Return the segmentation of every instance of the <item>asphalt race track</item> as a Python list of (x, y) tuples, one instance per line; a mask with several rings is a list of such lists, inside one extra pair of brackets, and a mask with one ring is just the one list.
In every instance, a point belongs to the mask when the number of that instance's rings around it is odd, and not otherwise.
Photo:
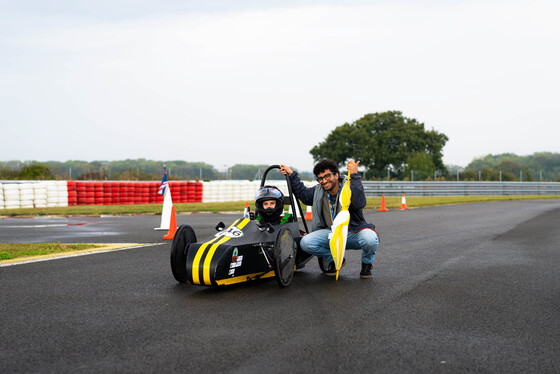
[[(75, 373), (110, 372), (129, 373), (216, 372), (249, 373), (274, 372), (481, 373), (560, 373), (560, 200), (536, 200), (446, 206), (385, 212), (367, 211), (367, 220), (376, 224), (382, 240), (374, 264), (374, 279), (359, 279), (360, 255), (357, 251), (346, 252), (348, 262), (337, 281), (322, 275), (315, 259), (297, 273), (288, 289), (280, 289), (274, 279), (217, 289), (175, 283), (169, 264), (170, 243), (162, 240), (164, 232), (152, 230), (159, 225), (159, 217), (149, 216), (83, 218), (8, 218), (0, 220), (0, 242), (118, 242), (157, 243), (147, 247), (56, 260), (0, 267), (0, 373)], [(179, 223), (192, 223), (200, 239), (211, 234), (221, 219), (227, 226), (240, 215), (224, 214), (179, 215)]]

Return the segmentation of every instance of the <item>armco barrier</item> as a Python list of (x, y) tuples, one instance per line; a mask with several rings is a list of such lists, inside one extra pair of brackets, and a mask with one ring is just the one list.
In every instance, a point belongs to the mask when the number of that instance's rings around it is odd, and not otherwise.
[(481, 195), (555, 195), (560, 194), (560, 182), (454, 182), (450, 181), (420, 182), (364, 181), (363, 183), (366, 196), (371, 197), (384, 195), (387, 196), (401, 196), (403, 192), (408, 196), (458, 196)]

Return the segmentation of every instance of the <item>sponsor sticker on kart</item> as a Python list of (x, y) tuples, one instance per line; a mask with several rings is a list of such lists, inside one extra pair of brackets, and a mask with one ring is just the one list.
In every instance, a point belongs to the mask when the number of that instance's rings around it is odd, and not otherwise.
[(232, 262), (230, 264), (230, 268), (228, 272), (228, 275), (232, 276), (235, 274), (235, 270), (236, 268), (241, 266), (242, 264), (243, 258), (242, 254), (241, 256), (238, 255), (238, 251), (236, 247), (233, 252), (232, 258)]
[(214, 236), (218, 237), (225, 236), (229, 237), (234, 238), (242, 237), (244, 235), (241, 229), (240, 229), (236, 227), (231, 227), (227, 229), (219, 232)]

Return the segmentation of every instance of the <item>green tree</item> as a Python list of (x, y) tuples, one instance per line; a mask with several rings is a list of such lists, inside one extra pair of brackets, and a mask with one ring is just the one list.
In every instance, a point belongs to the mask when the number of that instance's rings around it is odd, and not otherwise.
[(76, 179), (79, 180), (99, 180), (99, 181), (108, 179), (106, 175), (98, 171), (91, 171), (79, 175)]
[(519, 175), (519, 171), (523, 168), (522, 167), (518, 162), (510, 160), (504, 160), (494, 167), (503, 172), (511, 173), (513, 175)]
[(486, 167), (482, 169), (481, 174), (481, 179), (484, 181), (499, 181), (499, 172), (498, 172), (494, 169), (493, 169)]
[(465, 181), (474, 181), (478, 180), (478, 173), (471, 169), (465, 169), (464, 171), (460, 173), (460, 180)]
[(34, 162), (25, 166), (20, 173), (19, 179), (28, 180), (45, 180), (54, 178), (48, 165), (42, 163)]
[(367, 114), (351, 124), (346, 123), (336, 128), (327, 136), (325, 140), (312, 148), (310, 152), (315, 161), (325, 158), (330, 158), (341, 166), (349, 159), (359, 160), (368, 170), (366, 177), (384, 178), (389, 167), (393, 176), (402, 177), (409, 158), (413, 155), (419, 153), (424, 153), (430, 156), (436, 170), (446, 171), (442, 159), (442, 150), (449, 137), (434, 130), (425, 131), (424, 124), (414, 119), (406, 118), (398, 111), (389, 111), (381, 113)]
[(472, 170), (482, 170), (486, 167), (494, 170), (498, 172), (502, 171), (502, 181), (519, 180), (520, 172), (523, 171), (523, 181), (538, 180), (556, 180), (560, 178), (560, 153), (540, 152), (527, 156), (520, 156), (511, 153), (507, 153), (496, 155), (488, 155), (474, 159), (466, 168)]
[(404, 171), (404, 175), (408, 178), (412, 178), (412, 171), (414, 174), (414, 180), (423, 180), (434, 175), (435, 168), (432, 157), (427, 153), (414, 153), (409, 156), (406, 162), (406, 166)]

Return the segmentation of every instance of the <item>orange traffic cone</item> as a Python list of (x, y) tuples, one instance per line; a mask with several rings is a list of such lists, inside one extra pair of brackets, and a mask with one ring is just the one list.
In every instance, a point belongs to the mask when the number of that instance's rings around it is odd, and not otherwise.
[(406, 198), (404, 192), (402, 195), (402, 201), (401, 205), (400, 210), (404, 210), (409, 209), (406, 204)]
[(176, 215), (175, 211), (175, 207), (173, 206), (171, 211), (170, 224), (168, 233), (162, 237), (165, 240), (171, 240), (173, 239), (177, 229)]
[(308, 205), (306, 209), (305, 221), (306, 220), (312, 220), (312, 210), (311, 206)]
[(378, 211), (383, 212), (389, 211), (386, 207), (385, 199), (384, 194), (382, 194), (381, 207)]

